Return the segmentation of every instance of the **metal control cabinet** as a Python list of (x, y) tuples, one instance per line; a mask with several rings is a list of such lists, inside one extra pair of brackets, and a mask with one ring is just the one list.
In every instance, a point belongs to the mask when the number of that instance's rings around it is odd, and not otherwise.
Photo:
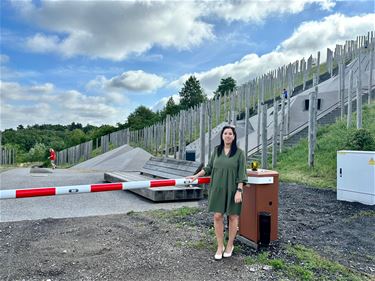
[(369, 205), (375, 205), (375, 151), (349, 151), (344, 150), (340, 151), (337, 151), (337, 200), (349, 201), (352, 202), (358, 202)]
[(248, 185), (245, 186), (243, 193), (243, 197), (241, 214), (239, 220), (239, 234), (238, 239), (247, 244), (257, 249), (260, 239), (260, 228), (259, 217), (261, 213), (269, 213), (271, 218), (270, 229), (270, 241), (274, 241), (278, 239), (278, 195), (279, 185), (278, 181), (279, 175), (276, 171), (264, 170), (252, 171), (248, 170)]

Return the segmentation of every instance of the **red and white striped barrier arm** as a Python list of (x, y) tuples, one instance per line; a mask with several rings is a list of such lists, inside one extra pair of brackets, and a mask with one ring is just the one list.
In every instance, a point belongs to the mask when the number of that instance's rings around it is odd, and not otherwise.
[(82, 193), (99, 192), (121, 190), (126, 190), (146, 188), (150, 188), (172, 186), (181, 186), (193, 184), (206, 184), (210, 183), (210, 177), (202, 177), (193, 181), (189, 179), (184, 178), (178, 179), (166, 179), (146, 181), (121, 182), (117, 183), (96, 184), (88, 185), (65, 186), (59, 187), (54, 187), (32, 188), (27, 189), (5, 190), (0, 190), (0, 199), (9, 199), (31, 197), (48, 196), (61, 195)]

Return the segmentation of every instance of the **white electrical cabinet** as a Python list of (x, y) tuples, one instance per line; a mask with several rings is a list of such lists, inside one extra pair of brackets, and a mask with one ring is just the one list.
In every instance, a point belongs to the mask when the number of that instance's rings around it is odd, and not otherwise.
[(368, 205), (375, 205), (375, 151), (353, 151), (343, 150), (341, 151), (337, 151), (337, 200), (340, 200), (354, 202), (359, 202)]

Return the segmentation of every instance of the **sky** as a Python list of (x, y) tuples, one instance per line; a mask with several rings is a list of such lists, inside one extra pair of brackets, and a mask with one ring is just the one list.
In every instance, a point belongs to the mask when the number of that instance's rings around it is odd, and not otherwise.
[(375, 1), (288, 0), (226, 1), (123, 1), (95, 0), (61, 1), (57, 0), (41, 1), (1, 0), (0, 5), (1, 18), (0, 79), (1, 119), (0, 130), (36, 124), (69, 124), (73, 122), (96, 125), (124, 123), (129, 115), (141, 104), (155, 111), (162, 109), (170, 97), (179, 102), (179, 92), (190, 75), (195, 75), (208, 97), (216, 90), (222, 78), (233, 77), (239, 86), (260, 75), (285, 64), (308, 57), (320, 50), (324, 61), (327, 47), (334, 49), (335, 45), (375, 30)]

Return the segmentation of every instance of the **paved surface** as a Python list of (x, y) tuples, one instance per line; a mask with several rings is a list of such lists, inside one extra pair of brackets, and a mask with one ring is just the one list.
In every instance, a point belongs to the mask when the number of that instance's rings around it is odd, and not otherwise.
[[(131, 211), (141, 211), (155, 209), (171, 209), (186, 206), (193, 207), (198, 205), (197, 201), (162, 203), (154, 203), (136, 195), (126, 191), (115, 191), (111, 192), (107, 192), (67, 195), (0, 200), (0, 222), (10, 221), (31, 220), (46, 218), (60, 218), (81, 217), (114, 214), (122, 214)], [(79, 185), (99, 183), (103, 183), (103, 172), (88, 172), (60, 169), (54, 170), (52, 174), (30, 174), (30, 168), (19, 168), (10, 170), (0, 173), (0, 189), (15, 189), (39, 187), (52, 187), (70, 185)]]

